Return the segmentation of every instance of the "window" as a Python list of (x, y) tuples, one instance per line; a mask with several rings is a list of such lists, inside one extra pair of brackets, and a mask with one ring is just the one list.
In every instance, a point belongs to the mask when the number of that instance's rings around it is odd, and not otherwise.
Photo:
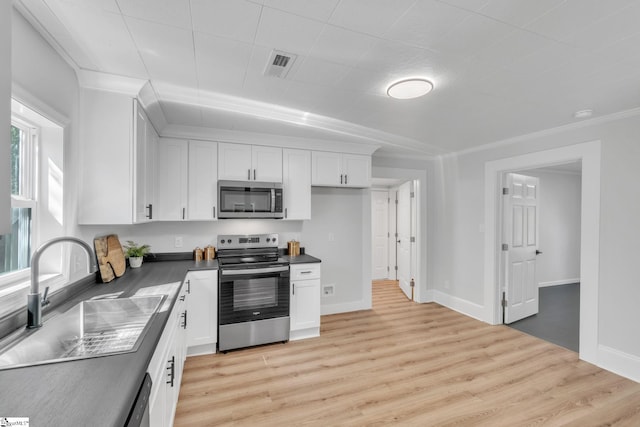
[(0, 236), (0, 277), (12, 274), (19, 276), (26, 275), (30, 260), (35, 210), (36, 204), (35, 196), (36, 168), (35, 162), (36, 140), (37, 130), (14, 117), (10, 128), (11, 136), (10, 140), (11, 148), (11, 203), (12, 207), (11, 224), (11, 233)]

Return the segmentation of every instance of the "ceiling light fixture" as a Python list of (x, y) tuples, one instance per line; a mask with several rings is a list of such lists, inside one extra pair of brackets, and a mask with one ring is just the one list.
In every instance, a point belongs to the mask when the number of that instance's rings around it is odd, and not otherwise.
[(411, 99), (423, 96), (432, 91), (434, 86), (432, 82), (423, 78), (411, 78), (395, 82), (388, 87), (387, 91), (387, 95), (393, 98), (400, 99)]

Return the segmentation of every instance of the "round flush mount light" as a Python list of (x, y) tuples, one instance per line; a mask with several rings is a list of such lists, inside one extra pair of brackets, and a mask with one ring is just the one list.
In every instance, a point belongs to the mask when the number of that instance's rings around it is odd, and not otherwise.
[(432, 91), (434, 86), (432, 82), (423, 78), (411, 78), (407, 79), (401, 80), (390, 85), (387, 90), (388, 96), (398, 99), (410, 99), (420, 97), (425, 95)]

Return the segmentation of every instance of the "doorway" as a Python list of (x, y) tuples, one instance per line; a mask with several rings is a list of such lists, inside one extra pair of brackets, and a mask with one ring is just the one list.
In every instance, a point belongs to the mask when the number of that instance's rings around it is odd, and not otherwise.
[(385, 180), (374, 180), (374, 187), (371, 192), (372, 210), (372, 278), (374, 282), (391, 284), (399, 286), (408, 299), (415, 300), (415, 276), (417, 232), (417, 211), (418, 207), (415, 189), (417, 184), (413, 181)]
[[(580, 239), (582, 178), (582, 166), (580, 161), (555, 166), (515, 171), (516, 176), (527, 176), (527, 182), (536, 183), (536, 205), (535, 216), (536, 226), (531, 235), (533, 239), (529, 258), (533, 258), (533, 268), (527, 270), (533, 273), (535, 282), (531, 294), (535, 299), (535, 312), (519, 316), (514, 312), (507, 311), (511, 306), (511, 297), (506, 298), (504, 322), (513, 328), (577, 352), (579, 351), (580, 265)], [(509, 267), (514, 260), (505, 260), (511, 257), (511, 247), (503, 255), (505, 270), (501, 279), (508, 295), (513, 277), (509, 275)], [(503, 213), (503, 225), (508, 225), (513, 222), (508, 216), (511, 210), (504, 208)], [(503, 227), (503, 238), (513, 231), (515, 227)], [(509, 205), (509, 197), (505, 194), (502, 201), (505, 206)], [(525, 223), (532, 218), (524, 218)]]
[(499, 214), (499, 197), (497, 191), (500, 187), (502, 174), (509, 171), (535, 168), (567, 163), (582, 159), (581, 222), (580, 253), (580, 276), (581, 286), (580, 299), (579, 358), (594, 364), (598, 362), (598, 329), (599, 313), (598, 309), (600, 233), (600, 175), (601, 141), (593, 141), (486, 162), (485, 167), (485, 198), (484, 301), (484, 318), (491, 324), (501, 324), (501, 308), (498, 297), (500, 292), (499, 277), (501, 247), (500, 236), (498, 232)]

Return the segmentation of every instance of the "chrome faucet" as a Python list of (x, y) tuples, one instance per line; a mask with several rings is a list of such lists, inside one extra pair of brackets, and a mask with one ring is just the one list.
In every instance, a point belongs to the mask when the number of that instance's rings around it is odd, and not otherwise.
[(31, 270), (31, 278), (30, 293), (28, 294), (27, 309), (27, 328), (38, 328), (42, 326), (42, 307), (49, 303), (47, 297), (49, 288), (45, 288), (45, 295), (41, 297), (39, 286), (39, 261), (42, 254), (47, 248), (54, 244), (61, 242), (69, 242), (78, 244), (86, 251), (89, 263), (89, 274), (97, 271), (96, 261), (93, 254), (92, 248), (86, 242), (74, 237), (59, 237), (50, 240), (44, 243), (33, 253), (30, 264)]

